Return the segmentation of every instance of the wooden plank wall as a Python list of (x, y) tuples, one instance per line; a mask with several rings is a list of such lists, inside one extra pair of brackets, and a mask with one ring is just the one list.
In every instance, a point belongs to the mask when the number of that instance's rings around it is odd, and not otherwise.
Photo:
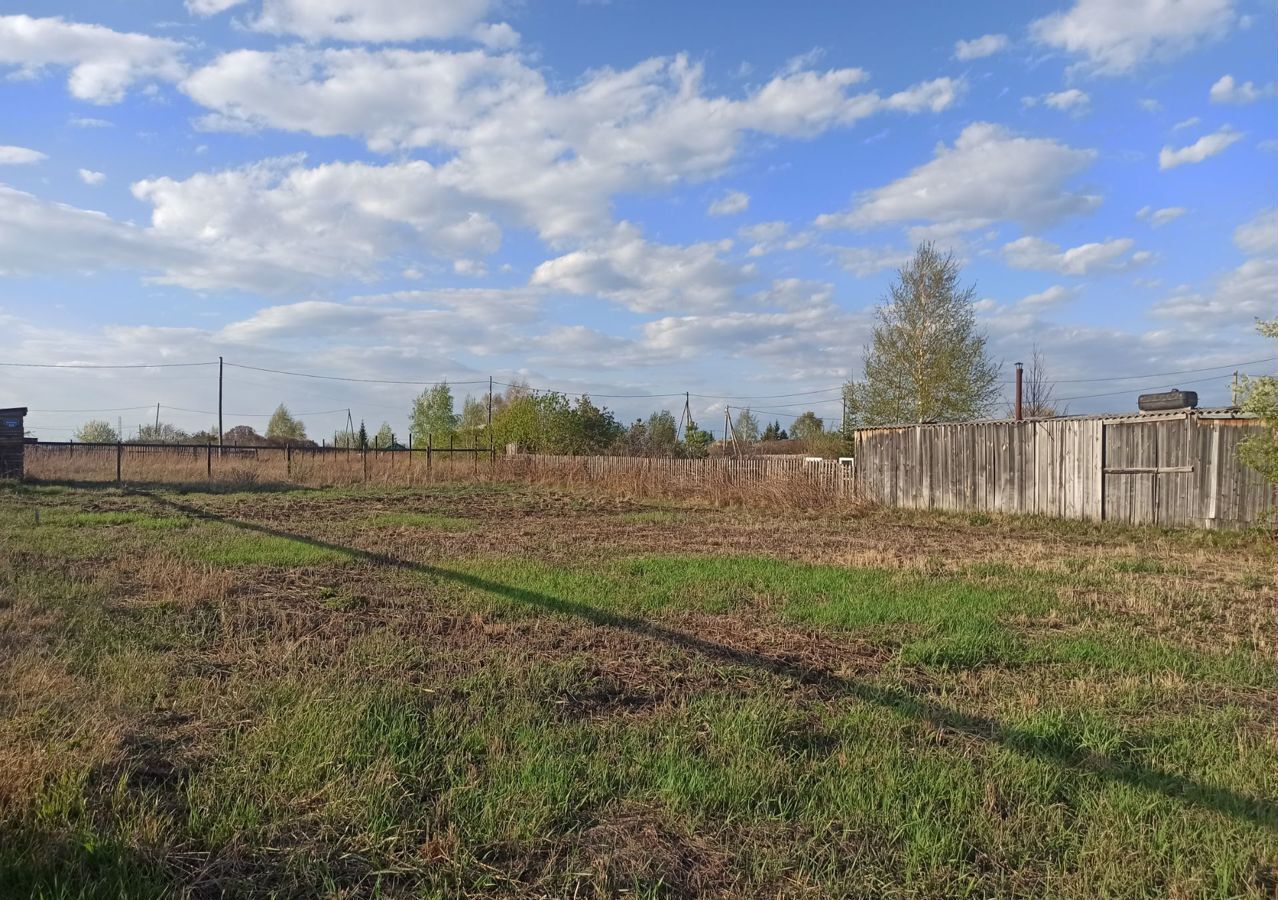
[(908, 508), (1036, 514), (1055, 517), (1172, 526), (1238, 527), (1263, 521), (1276, 507), (1274, 487), (1239, 461), (1236, 447), (1257, 425), (1248, 421), (1207, 419), (1192, 414), (1148, 419), (1071, 419), (943, 424), (861, 430), (855, 435), (856, 491), (883, 504)]

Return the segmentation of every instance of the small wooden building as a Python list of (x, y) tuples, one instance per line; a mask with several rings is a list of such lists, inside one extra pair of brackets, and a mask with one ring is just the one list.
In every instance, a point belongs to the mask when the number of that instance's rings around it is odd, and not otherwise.
[(13, 408), (0, 408), (0, 478), (20, 479), (23, 475), (24, 467), (24, 418), (28, 410), (23, 406)]
[(854, 437), (858, 493), (889, 506), (960, 511), (1006, 512), (1166, 526), (1237, 527), (1259, 523), (1271, 516), (1276, 506), (1275, 487), (1238, 459), (1238, 444), (1264, 425), (1254, 418), (1226, 408), (1064, 417), (1018, 421), (987, 421), (872, 427), (858, 430)]

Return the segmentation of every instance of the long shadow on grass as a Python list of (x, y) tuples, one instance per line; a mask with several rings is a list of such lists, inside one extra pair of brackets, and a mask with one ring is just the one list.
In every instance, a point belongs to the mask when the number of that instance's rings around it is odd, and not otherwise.
[(1118, 760), (1063, 744), (1057, 740), (1003, 724), (997, 720), (960, 711), (899, 688), (875, 685), (820, 670), (808, 669), (786, 661), (697, 636), (644, 619), (603, 610), (581, 603), (489, 579), (334, 543), (217, 514), (144, 491), (133, 492), (194, 517), (225, 523), (246, 530), (293, 540), (383, 566), (420, 573), (498, 595), (520, 603), (570, 615), (599, 626), (621, 629), (715, 659), (776, 674), (883, 707), (950, 731), (1001, 744), (1017, 752), (1049, 761), (1062, 767), (1146, 790), (1269, 828), (1278, 829), (1278, 808), (1268, 802), (1223, 788), (1201, 784), (1183, 776), (1133, 762)]

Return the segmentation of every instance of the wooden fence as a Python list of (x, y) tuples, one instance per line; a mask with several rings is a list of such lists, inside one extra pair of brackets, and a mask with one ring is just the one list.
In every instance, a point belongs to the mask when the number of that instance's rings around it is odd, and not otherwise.
[(534, 473), (541, 471), (580, 472), (584, 478), (602, 480), (612, 477), (640, 477), (664, 480), (674, 486), (699, 486), (714, 482), (744, 486), (773, 483), (782, 484), (802, 482), (837, 497), (850, 496), (854, 487), (850, 467), (838, 461), (797, 456), (717, 457), (694, 459), (654, 457), (594, 456), (560, 456), (540, 454), (516, 454), (499, 461), (510, 471)]
[(1276, 507), (1274, 487), (1238, 460), (1237, 445), (1262, 425), (1253, 419), (1236, 417), (1226, 411), (1189, 410), (1171, 413), (885, 427), (859, 430), (855, 435), (856, 489), (864, 496), (887, 505), (909, 508), (1022, 513), (1089, 520), (1172, 526), (1239, 527), (1266, 521)]
[(117, 481), (141, 483), (232, 482), (274, 482), (316, 485), (367, 483), (413, 485), (467, 477), (544, 477), (591, 481), (627, 478), (644, 481), (650, 489), (665, 485), (675, 489), (772, 484), (781, 488), (797, 484), (835, 498), (850, 493), (853, 482), (845, 467), (837, 461), (784, 457), (717, 458), (696, 459), (528, 454), (496, 454), (489, 448), (436, 447), (365, 450), (338, 448), (231, 447), (220, 449), (213, 445), (91, 444), (67, 442), (42, 442), (28, 446), (25, 473), (34, 478), (81, 481)]

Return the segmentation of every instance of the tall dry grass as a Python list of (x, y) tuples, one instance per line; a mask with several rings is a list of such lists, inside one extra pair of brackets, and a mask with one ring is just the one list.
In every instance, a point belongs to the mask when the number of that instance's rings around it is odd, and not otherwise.
[[(294, 485), (314, 488), (366, 485), (411, 487), (458, 481), (495, 481), (547, 485), (632, 498), (692, 499), (716, 505), (789, 509), (824, 509), (861, 504), (827, 480), (799, 472), (762, 474), (721, 464), (692, 471), (675, 471), (655, 460), (610, 461), (606, 471), (593, 470), (581, 459), (523, 456), (490, 458), (486, 453), (433, 454), (429, 460), (424, 452), (294, 450), (291, 455), (282, 448), (227, 449), (224, 453), (204, 448), (142, 448), (123, 445), (120, 461), (121, 482), (135, 484), (202, 485), (225, 489)], [(25, 467), (27, 478), (44, 481), (111, 482), (116, 481), (116, 447), (72, 447), (28, 446)]]

